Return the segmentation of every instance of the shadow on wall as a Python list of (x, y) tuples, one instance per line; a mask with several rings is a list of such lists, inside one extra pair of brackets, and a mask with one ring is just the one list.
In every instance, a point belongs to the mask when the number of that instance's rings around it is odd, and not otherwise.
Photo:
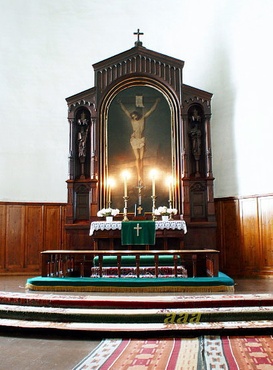
[(208, 82), (213, 94), (212, 105), (211, 133), (212, 141), (213, 172), (215, 179), (215, 197), (219, 197), (238, 194), (238, 186), (237, 167), (235, 141), (235, 116), (236, 92), (236, 88), (232, 83), (232, 76), (229, 55), (224, 43), (216, 43), (222, 45), (214, 49), (214, 53), (211, 57), (213, 61), (212, 63), (207, 62), (205, 66), (207, 67), (207, 75), (210, 81)]

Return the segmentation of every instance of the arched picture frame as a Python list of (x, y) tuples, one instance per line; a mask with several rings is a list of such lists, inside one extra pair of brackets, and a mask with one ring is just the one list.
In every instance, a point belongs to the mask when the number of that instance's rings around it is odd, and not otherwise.
[[(168, 205), (170, 196), (169, 177), (173, 178), (174, 169), (173, 150), (174, 142), (172, 115), (169, 103), (163, 93), (154, 87), (139, 85), (125, 88), (117, 93), (110, 102), (107, 117), (106, 143), (107, 173), (107, 178), (112, 180), (114, 184), (111, 188), (111, 206), (122, 210), (124, 205), (124, 180), (122, 175), (126, 170), (129, 175), (127, 182), (128, 199), (128, 212), (141, 213), (152, 211), (152, 195), (155, 194), (157, 206)], [(152, 180), (151, 171), (155, 171), (154, 180)], [(142, 209), (138, 211), (139, 202)]]

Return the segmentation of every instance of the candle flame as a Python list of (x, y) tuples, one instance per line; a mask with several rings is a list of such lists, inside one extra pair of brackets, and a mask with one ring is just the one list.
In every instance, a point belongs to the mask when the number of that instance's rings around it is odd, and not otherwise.
[(109, 177), (107, 183), (108, 187), (114, 187), (115, 185), (115, 180), (113, 178)]
[(157, 177), (157, 173), (158, 173), (156, 169), (152, 169), (150, 172), (150, 175), (152, 179), (155, 179)]
[(167, 185), (170, 186), (174, 185), (174, 180), (172, 176), (171, 175), (167, 177), (166, 182)]
[(129, 171), (125, 170), (124, 170), (121, 175), (122, 175), (123, 179), (129, 179), (130, 175)]

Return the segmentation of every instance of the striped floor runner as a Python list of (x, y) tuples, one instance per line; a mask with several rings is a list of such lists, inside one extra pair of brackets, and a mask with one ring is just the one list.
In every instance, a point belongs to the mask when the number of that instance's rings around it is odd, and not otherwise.
[(208, 369), (221, 370), (273, 370), (273, 336), (203, 336), (190, 338), (174, 338), (147, 340), (133, 339), (129, 340), (115, 339), (107, 339), (102, 341), (99, 346), (78, 364), (73, 370), (170, 370), (204, 370)]

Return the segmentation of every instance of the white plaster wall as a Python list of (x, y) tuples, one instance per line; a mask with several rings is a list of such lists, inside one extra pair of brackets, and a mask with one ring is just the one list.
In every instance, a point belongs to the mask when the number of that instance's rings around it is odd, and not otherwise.
[(213, 93), (212, 142), (216, 197), (272, 193), (273, 172), (270, 165), (272, 149), (271, 96), (273, 56), (271, 38), (273, 31), (273, 4), (272, 0), (123, 0), (2, 0), (0, 16), (0, 161), (0, 201), (66, 202), (68, 139), (67, 109), (65, 98), (94, 86), (92, 64), (133, 47), (135, 39), (133, 34), (139, 27), (145, 34), (142, 38), (143, 46), (185, 61), (184, 83)]

